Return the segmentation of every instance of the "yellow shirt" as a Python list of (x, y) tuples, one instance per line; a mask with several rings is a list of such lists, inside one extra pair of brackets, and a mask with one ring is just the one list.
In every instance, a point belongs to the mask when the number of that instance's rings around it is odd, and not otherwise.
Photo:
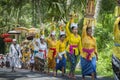
[(79, 55), (79, 51), (81, 54), (82, 48), (81, 42), (81, 38), (78, 34), (76, 38), (76, 36), (74, 36), (74, 34), (70, 32), (69, 27), (69, 23), (70, 25), (69, 21), (66, 26), (66, 32), (68, 40), (68, 42), (67, 51), (70, 52), (69, 48), (70, 50), (70, 45), (77, 45), (79, 47), (74, 48), (75, 52), (75, 55)]
[[(118, 24), (120, 20), (120, 18), (117, 18), (114, 25), (114, 43), (116, 44), (120, 44), (120, 31), (118, 27)], [(115, 52), (113, 52), (115, 56), (119, 58), (120, 60), (120, 46), (114, 46), (113, 51)]]
[(26, 53), (25, 51), (23, 54), (23, 58), (22, 59), (24, 63), (25, 61), (25, 59), (26, 57), (28, 62), (30, 59), (30, 53), (28, 52)]
[[(97, 53), (97, 48), (96, 39), (93, 37), (88, 36), (86, 30), (87, 26), (85, 25), (82, 30), (82, 47), (86, 49), (93, 49), (95, 50), (91, 53), (90, 58), (91, 59), (93, 59), (91, 58), (95, 56), (95, 53)], [(86, 58), (87, 57), (87, 53), (83, 51), (81, 54), (82, 57)]]
[[(59, 40), (57, 44), (57, 52), (60, 53), (60, 52), (64, 52), (66, 49), (67, 37), (63, 42)], [(66, 54), (64, 54), (65, 56), (66, 58)]]
[[(46, 56), (51, 59), (53, 58), (53, 50), (50, 50), (50, 48), (55, 48), (56, 50), (57, 51), (57, 40), (54, 41), (50, 39), (46, 39), (47, 43), (48, 43), (48, 55)], [(56, 54), (55, 56), (58, 55)], [(56, 52), (57, 53), (57, 52)]]

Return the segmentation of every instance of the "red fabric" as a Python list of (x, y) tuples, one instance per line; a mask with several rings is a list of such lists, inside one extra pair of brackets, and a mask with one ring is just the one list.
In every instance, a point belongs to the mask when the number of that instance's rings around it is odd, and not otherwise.
[(12, 38), (6, 38), (5, 37), (4, 42), (12, 42)]
[(77, 48), (79, 46), (75, 45), (70, 45), (69, 49), (70, 53), (70, 54), (74, 54), (74, 52), (73, 48)]
[(89, 49), (83, 48), (83, 51), (87, 53), (87, 57), (86, 58), (89, 62), (90, 58), (90, 57), (92, 53), (94, 50), (95, 49)]
[(53, 59), (55, 57), (56, 53), (56, 48), (50, 48), (50, 50), (53, 50)]
[(10, 34), (6, 33), (5, 33), (1, 35), (2, 38), (6, 38), (10, 36)]
[(44, 58), (46, 58), (46, 50), (39, 50), (40, 52), (44, 52)]

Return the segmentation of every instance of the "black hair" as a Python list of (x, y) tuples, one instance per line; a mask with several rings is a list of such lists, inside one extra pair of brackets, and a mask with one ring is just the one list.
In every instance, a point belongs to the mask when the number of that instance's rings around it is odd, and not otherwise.
[(35, 51), (32, 49), (29, 50), (33, 53)]
[(92, 29), (92, 27), (87, 27), (86, 30), (87, 31), (90, 29)]
[(73, 30), (75, 27), (73, 25), (71, 29)]
[(120, 20), (118, 24), (120, 27)]
[(118, 27), (120, 31), (120, 22), (119, 20)]
[(64, 36), (67, 37), (65, 36), (67, 35), (63, 34), (59, 36), (60, 38)]

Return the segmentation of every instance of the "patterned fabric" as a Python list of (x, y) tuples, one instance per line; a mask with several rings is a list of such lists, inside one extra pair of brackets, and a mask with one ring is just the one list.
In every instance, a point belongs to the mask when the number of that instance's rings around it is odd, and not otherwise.
[(54, 69), (56, 67), (56, 63), (55, 58), (52, 59), (48, 58), (48, 68)]
[(89, 62), (91, 54), (94, 52), (94, 49), (88, 49), (84, 48), (82, 49), (84, 53), (85, 51), (87, 54), (86, 58)]
[(40, 66), (40, 71), (44, 71), (45, 61), (44, 59), (40, 59), (40, 63), (39, 68)]
[(48, 39), (48, 37), (46, 40), (48, 44), (48, 52), (47, 56), (48, 60), (48, 68), (55, 69), (56, 65), (55, 56), (56, 58), (57, 52), (57, 40), (52, 41), (54, 40), (51, 39)]
[(36, 57), (35, 58), (35, 70), (38, 71), (42, 71), (40, 72), (44, 71), (45, 61), (46, 60)]
[(74, 54), (67, 53), (70, 63), (70, 73), (74, 73), (75, 71), (75, 70), (77, 63), (78, 56), (77, 56)]
[(96, 57), (93, 57), (92, 60), (88, 61), (88, 60), (82, 57), (80, 57), (81, 63), (80, 63), (82, 70), (82, 76), (91, 75), (93, 73), (95, 73), (95, 79), (96, 77)]
[(6, 67), (9, 68), (10, 66), (10, 62), (8, 61), (6, 61)]
[[(64, 68), (64, 70), (66, 70), (66, 59), (63, 53), (62, 58), (61, 60), (57, 59), (56, 60), (56, 70), (61, 70), (62, 71), (63, 66)], [(58, 60), (58, 61), (57, 62), (57, 60)], [(64, 72), (65, 72), (65, 71), (64, 71)]]
[(34, 67), (34, 63), (30, 63), (30, 67)]
[(24, 62), (28, 62), (30, 59), (30, 52), (24, 52), (22, 58), (23, 63)]
[(120, 59), (119, 59), (113, 55), (112, 58), (112, 65), (115, 78), (114, 80), (120, 80)]

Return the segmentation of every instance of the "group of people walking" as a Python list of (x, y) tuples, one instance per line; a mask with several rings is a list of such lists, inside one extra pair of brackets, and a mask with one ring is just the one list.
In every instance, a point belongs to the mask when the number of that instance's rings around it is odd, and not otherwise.
[[(71, 20), (66, 24), (64, 32), (63, 30), (60, 30), (59, 39), (56, 39), (56, 34), (55, 30), (51, 31), (49, 37), (45, 38), (44, 34), (43, 36), (42, 34), (39, 39), (33, 39), (33, 44), (34, 48), (31, 48), (30, 51), (31, 52), (30, 56), (30, 60), (31, 72), (35, 67), (35, 69), (39, 69), (42, 72), (46, 71), (45, 70), (45, 66), (47, 61), (47, 73), (49, 74), (51, 70), (50, 69), (54, 70), (53, 71), (53, 75), (56, 76), (57, 76), (57, 72), (58, 70), (62, 71), (62, 75), (64, 76), (66, 72), (66, 67), (67, 59), (70, 64), (69, 65), (69, 69), (68, 78), (72, 78), (75, 79), (75, 69), (79, 59), (77, 58), (80, 58), (80, 63), (82, 71), (82, 79), (85, 80), (85, 76), (87, 75), (91, 75), (92, 80), (95, 80), (96, 76), (96, 60), (98, 60), (97, 50), (96, 39), (93, 37), (92, 32), (92, 26), (89, 26), (89, 24), (84, 25), (83, 29), (82, 30), (82, 34), (81, 38), (80, 35), (78, 33), (78, 26), (76, 22), (75, 24), (73, 18), (71, 18)], [(17, 43), (16, 45), (16, 41), (14, 38), (13, 43), (10, 47), (10, 53), (12, 61), (12, 71), (14, 71), (14, 67), (20, 67), (20, 58), (22, 57), (22, 53), (20, 51), (20, 47)]]
[[(98, 60), (98, 56), (96, 40), (94, 36), (93, 35), (93, 28), (90, 24), (92, 23), (89, 21), (83, 25), (82, 30), (82, 32), (81, 37), (78, 33), (78, 24), (74, 22), (73, 18), (71, 17), (70, 21), (66, 24), (64, 32), (63, 30), (60, 30), (59, 38), (57, 40), (56, 37), (56, 33), (54, 29), (47, 38), (42, 34), (39, 39), (33, 39), (31, 47), (28, 51), (30, 51), (30, 55), (28, 55), (25, 57), (29, 56), (30, 58), (29, 62), (31, 67), (31, 70), (32, 72), (35, 67), (35, 70), (40, 70), (38, 71), (44, 72), (45, 71), (45, 67), (47, 64), (47, 73), (49, 74), (51, 70), (50, 69), (54, 70), (53, 71), (53, 75), (56, 76), (58, 70), (62, 71), (62, 75), (64, 76), (66, 72), (66, 65), (67, 61), (69, 62), (68, 66), (69, 72), (67, 76), (70, 78), (76, 79), (75, 76), (75, 69), (79, 59), (80, 61), (79, 65), (80, 64), (82, 72), (82, 80), (85, 80), (85, 76), (91, 76), (91, 79), (94, 80), (96, 79), (96, 61)], [(114, 52), (112, 56), (112, 63), (113, 71), (115, 76), (115, 80), (119, 80), (120, 78), (120, 48), (119, 50), (120, 44), (120, 4), (117, 9), (118, 9), (117, 13), (118, 13), (117, 18), (114, 25)], [(9, 52), (11, 59), (12, 70), (14, 73), (14, 67), (16, 67), (20, 68), (21, 66), (21, 59), (23, 55), (21, 52), (21, 49), (19, 45), (17, 44), (15, 39), (13, 39), (13, 43), (11, 44)], [(90, 11), (89, 9), (85, 10), (87, 11), (87, 17), (91, 17), (88, 19), (92, 19), (91, 16), (91, 14), (93, 18), (94, 12), (94, 0), (89, 0), (90, 4), (89, 6), (88, 4), (88, 8), (90, 8)], [(116, 0), (118, 1), (120, 0)], [(90, 6), (92, 7), (89, 7)]]
[[(89, 22), (83, 26), (82, 31), (81, 38), (80, 35), (78, 33), (78, 26), (76, 22), (75, 24), (73, 18), (71, 18), (71, 20), (67, 23), (65, 27), (65, 31), (61, 30), (60, 29), (59, 39), (56, 39), (56, 32), (53, 30), (50, 34), (46, 39), (44, 35), (39, 36), (41, 37), (37, 39), (33, 39), (32, 43), (33, 49), (32, 47), (27, 51), (30, 51), (30, 55), (26, 55), (30, 57), (29, 64), (30, 62), (31, 71), (33, 71), (33, 69), (43, 72), (47, 71), (48, 74), (49, 74), (52, 68), (53, 72), (53, 76), (57, 76), (57, 74), (58, 70), (62, 71), (62, 75), (63, 77), (66, 73), (66, 65), (67, 61), (69, 62), (68, 66), (69, 72), (67, 76), (70, 78), (76, 79), (75, 76), (75, 69), (79, 59), (80, 59), (80, 64), (79, 62), (82, 72), (82, 80), (85, 80), (85, 76), (91, 76), (92, 80), (95, 80), (96, 78), (96, 62), (98, 59), (98, 55), (96, 41), (95, 37), (93, 37), (93, 31), (92, 26), (89, 26)], [(120, 73), (119, 69), (120, 65), (119, 48), (119, 41), (120, 21), (120, 17), (118, 17), (115, 22), (114, 27), (114, 41), (115, 45), (113, 49), (114, 49), (114, 53), (112, 56), (112, 63), (113, 71), (115, 76), (115, 80), (119, 80), (120, 78)], [(13, 39), (13, 43), (10, 46), (9, 51), (9, 55), (11, 60), (12, 72), (16, 71), (14, 69), (15, 67), (20, 68), (21, 68), (21, 59), (23, 55), (21, 52), (21, 48), (19, 44), (16, 43), (16, 39)], [(45, 66), (47, 66), (47, 70), (46, 70)]]

